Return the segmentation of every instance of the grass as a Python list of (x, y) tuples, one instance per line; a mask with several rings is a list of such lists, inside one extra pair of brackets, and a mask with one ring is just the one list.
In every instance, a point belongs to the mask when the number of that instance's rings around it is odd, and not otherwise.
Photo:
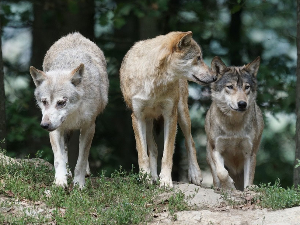
[(272, 186), (271, 183), (258, 185), (260, 186), (258, 187), (254, 187), (252, 190), (260, 194), (255, 199), (261, 207), (266, 208), (271, 208), (275, 210), (294, 207), (300, 205), (300, 187), (297, 188), (293, 186), (289, 188), (284, 188), (280, 186), (280, 181), (278, 178)]
[(240, 193), (240, 196), (238, 196), (238, 202), (236, 199), (237, 195), (229, 191), (222, 191), (221, 195), (223, 199), (227, 202), (227, 204), (235, 208), (252, 208), (251, 206), (258, 206), (258, 208), (266, 208), (276, 210), (293, 207), (300, 206), (300, 187), (297, 188), (293, 186), (286, 188), (281, 187), (279, 178), (277, 179), (273, 186), (271, 183), (265, 184), (261, 184), (258, 186), (250, 187), (248, 191)]
[[(113, 173), (110, 178), (106, 177), (102, 174), (95, 177), (86, 178), (86, 188), (79, 190), (76, 186), (73, 188), (65, 188), (53, 186), (54, 172), (44, 165), (37, 165), (36, 167), (30, 163), (21, 161), (21, 165), (13, 164), (4, 166), (0, 161), (0, 198), (5, 200), (0, 202), (0, 224), (46, 224), (50, 223), (59, 224), (137, 224), (146, 223), (152, 220), (154, 211), (157, 213), (168, 210), (175, 220), (174, 212), (188, 209), (188, 205), (182, 192), (175, 192), (171, 189), (161, 188), (158, 185), (148, 184), (148, 177), (130, 172), (126, 172), (121, 169)], [(158, 196), (168, 191), (171, 195), (167, 201), (159, 202), (154, 201)], [(69, 182), (71, 185), (71, 178)]]

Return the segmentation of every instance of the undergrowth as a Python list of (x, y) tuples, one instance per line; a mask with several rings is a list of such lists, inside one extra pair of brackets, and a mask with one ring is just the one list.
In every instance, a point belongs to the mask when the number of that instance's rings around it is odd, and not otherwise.
[[(0, 224), (42, 224), (46, 223), (63, 224), (137, 224), (146, 223), (152, 220), (153, 216), (153, 212), (162, 212), (169, 209), (171, 215), (178, 211), (188, 209), (187, 203), (182, 192), (177, 192), (173, 193), (173, 189), (161, 188), (157, 185), (149, 184), (147, 176), (130, 172), (126, 172), (121, 169), (114, 172), (110, 178), (104, 176), (104, 174), (100, 174), (96, 177), (87, 178), (85, 187), (82, 191), (76, 187), (72, 187), (70, 178), (68, 188), (57, 187), (53, 185), (54, 174), (54, 170), (50, 170), (46, 165), (33, 165), (27, 162), (22, 162), (15, 164), (6, 165), (0, 162), (0, 194), (5, 200), (0, 201)], [(172, 192), (171, 196), (167, 202), (157, 202), (153, 201), (163, 192)], [(21, 211), (16, 209), (23, 204)]]
[(261, 184), (257, 187), (254, 187), (252, 190), (260, 194), (256, 197), (258, 201), (259, 199), (258, 203), (261, 207), (266, 208), (271, 208), (276, 210), (279, 209), (289, 208), (300, 205), (300, 187), (297, 188), (293, 186), (291, 187), (285, 188), (281, 187), (279, 178), (278, 180), (277, 178), (273, 186), (271, 183), (265, 184)]
[(276, 210), (298, 206), (300, 206), (300, 187), (297, 188), (293, 186), (286, 188), (281, 187), (279, 179), (277, 179), (273, 185), (271, 183), (265, 184), (261, 184), (258, 186), (253, 186), (244, 192), (237, 193), (230, 191), (223, 191), (221, 195), (223, 199), (227, 202), (227, 204), (235, 208), (243, 208), (247, 209), (260, 208), (266, 208)]

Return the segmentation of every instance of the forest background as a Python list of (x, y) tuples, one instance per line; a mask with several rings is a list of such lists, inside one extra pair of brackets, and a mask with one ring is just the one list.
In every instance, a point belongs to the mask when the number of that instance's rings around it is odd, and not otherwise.
[[(295, 162), (296, 106), (296, 85), (297, 51), (296, 44), (297, 22), (296, 1), (264, 0), (139, 0), (133, 1), (109, 0), (31, 0), (27, 1), (11, 0), (1, 0), (0, 4), (2, 52), (2, 59), (0, 63), (0, 70), (3, 64), (4, 77), (0, 72), (0, 140), (5, 139), (0, 147), (7, 149), (7, 155), (19, 158), (40, 156), (53, 164), (53, 155), (48, 135), (40, 126), (41, 113), (34, 100), (34, 84), (29, 73), (29, 65), (41, 69), (45, 53), (56, 40), (69, 33), (77, 31), (96, 43), (103, 51), (107, 61), (107, 67), (110, 84), (109, 93), (109, 103), (104, 112), (96, 120), (96, 130), (91, 149), (89, 159), (93, 175), (105, 170), (108, 175), (121, 165), (125, 170), (138, 169), (135, 141), (131, 121), (131, 112), (126, 107), (120, 90), (119, 69), (124, 55), (135, 42), (173, 31), (193, 31), (193, 37), (201, 46), (205, 62), (209, 65), (213, 57), (217, 55), (228, 65), (245, 65), (261, 55), (261, 63), (258, 75), (258, 91), (257, 102), (264, 115), (265, 127), (257, 159), (257, 165), (254, 184), (273, 182), (279, 177), (283, 186), (291, 186), (293, 182), (293, 171)], [(202, 170), (208, 170), (206, 159), (206, 137), (204, 129), (204, 118), (211, 102), (209, 88), (190, 83), (189, 90), (189, 103), (192, 126), (192, 133), (196, 146), (199, 164)], [(182, 132), (178, 130), (175, 149), (173, 172), (173, 180), (185, 180), (187, 173), (187, 159)], [(156, 136), (162, 155), (162, 132)], [(74, 156), (69, 165), (74, 168)], [(4, 96), (3, 80), (5, 88), (5, 101)]]

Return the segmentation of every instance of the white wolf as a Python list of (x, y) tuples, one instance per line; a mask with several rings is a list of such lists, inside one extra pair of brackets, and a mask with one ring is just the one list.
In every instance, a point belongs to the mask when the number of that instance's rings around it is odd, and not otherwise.
[(81, 189), (85, 183), (85, 175), (90, 173), (88, 162), (88, 156), (95, 130), (95, 122), (97, 115), (103, 111), (108, 101), (108, 80), (106, 68), (106, 62), (102, 51), (92, 42), (78, 33), (74, 33), (63, 37), (53, 44), (46, 54), (43, 64), (43, 71), (38, 70), (34, 67), (30, 67), (30, 72), (36, 87), (35, 94), (36, 100), (41, 110), (43, 115), (41, 123), (41, 127), (49, 131), (50, 140), (54, 154), (55, 180), (56, 185), (67, 186), (67, 167), (66, 165), (68, 161), (66, 140), (72, 130), (76, 130), (80, 129), (80, 135), (79, 154), (74, 174), (74, 183), (78, 184)]

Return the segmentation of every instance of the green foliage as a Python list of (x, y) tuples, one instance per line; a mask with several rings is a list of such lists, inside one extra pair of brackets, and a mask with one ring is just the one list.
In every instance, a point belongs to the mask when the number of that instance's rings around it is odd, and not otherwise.
[(288, 208), (298, 206), (300, 205), (300, 188), (295, 188), (294, 186), (286, 188), (281, 187), (279, 178), (277, 179), (274, 184), (275, 185), (271, 185), (271, 183), (266, 184), (262, 184), (258, 187), (252, 188), (255, 192), (259, 193), (259, 196), (255, 199), (260, 201), (257, 203), (261, 206), (265, 208), (280, 209)]
[[(21, 2), (13, 4), (12, 5), (10, 1), (4, 0), (5, 1), (1, 1), (0, 7), (1, 25), (4, 26), (8, 26), (6, 25), (18, 27), (27, 26), (33, 19), (33, 13), (29, 2)], [(20, 7), (16, 8), (14, 4), (19, 4)]]
[(189, 207), (186, 201), (185, 200), (185, 195), (182, 191), (178, 191), (178, 192), (174, 194), (174, 195), (169, 198), (169, 210), (172, 216), (177, 211), (183, 211), (188, 209)]
[[(15, 214), (5, 213), (1, 213), (0, 218), (0, 223), (26, 224), (27, 223), (49, 223), (54, 222), (60, 224), (139, 224), (151, 221), (153, 211), (160, 212), (164, 211), (165, 205), (155, 201), (158, 196), (164, 192), (170, 192), (170, 189), (160, 188), (156, 185), (149, 184), (149, 180), (148, 176), (125, 171), (121, 168), (113, 173), (109, 179), (102, 174), (97, 177), (92, 177), (86, 180), (86, 186), (82, 191), (76, 187), (70, 188), (57, 187), (52, 184), (54, 176), (54, 170), (43, 164), (32, 164), (21, 160), (20, 164), (15, 164), (5, 165), (0, 162), (0, 196), (4, 196), (8, 199), (2, 201), (1, 205), (2, 209), (14, 207), (13, 198), (28, 204), (24, 210), (32, 210), (32, 214), (21, 210), (16, 218)], [(176, 192), (170, 196), (168, 207), (173, 216), (176, 211), (187, 209), (188, 208), (183, 192)], [(31, 205), (44, 205), (43, 210), (38, 213), (38, 208), (31, 208)]]
[(131, 14), (137, 17), (137, 18), (150, 17), (160, 17), (169, 10), (169, 4), (170, 0), (152, 0), (150, 1), (126, 1), (118, 4), (114, 12), (114, 24), (117, 29), (121, 28), (122, 26), (126, 24), (126, 17), (130, 15)]
[[(294, 148), (295, 121), (288, 121), (284, 129), (276, 132), (266, 118), (270, 114), (282, 121), (279, 114), (294, 115), (296, 98), (295, 93), (296, 78), (295, 73), (296, 65), (295, 61), (296, 31), (296, 1), (246, 1), (242, 0), (228, 1), (183, 1), (157, 0), (125, 1), (95, 0), (95, 24), (88, 24), (84, 26), (100, 27), (101, 31), (99, 37), (88, 37), (99, 45), (104, 52), (107, 61), (110, 84), (109, 97), (109, 103), (104, 112), (98, 118), (96, 124), (96, 131), (90, 153), (90, 160), (93, 172), (104, 168), (109, 175), (121, 164), (125, 170), (130, 171), (132, 163), (137, 165), (137, 154), (135, 148), (135, 141), (131, 123), (130, 110), (127, 110), (120, 91), (119, 74), (120, 65), (125, 54), (134, 43), (140, 40), (144, 20), (153, 22), (152, 32), (147, 33), (147, 38), (177, 30), (186, 31), (193, 30), (193, 37), (202, 47), (204, 60), (209, 65), (212, 58), (216, 55), (220, 56), (228, 65), (232, 64), (233, 56), (238, 57), (240, 65), (250, 62), (260, 55), (262, 60), (258, 74), (258, 94), (257, 101), (265, 116), (265, 129), (261, 146), (258, 155), (255, 183), (274, 181), (279, 176), (284, 187), (292, 185), (293, 162), (291, 159)], [(6, 107), (8, 137), (7, 138), (8, 154), (12, 156), (22, 157), (29, 154), (32, 158), (39, 149), (42, 153), (42, 157), (52, 162), (53, 156), (47, 132), (39, 127), (41, 112), (34, 104), (33, 96), (34, 88), (30, 88), (15, 90), (7, 94)], [(191, 88), (198, 91), (198, 96), (189, 99), (190, 107), (193, 111), (191, 116), (192, 122), (192, 132), (198, 152), (200, 167), (206, 169), (205, 154), (205, 139), (204, 124), (205, 114), (210, 104), (209, 95), (204, 96), (209, 88), (190, 83)], [(1, 1), (0, 8), (2, 23), (9, 31), (16, 28), (29, 28), (33, 30), (34, 10), (42, 8), (44, 0), (13, 3), (9, 1)], [(28, 63), (22, 64), (17, 59), (15, 65), (4, 58), (5, 76), (10, 78), (11, 82), (20, 77), (28, 81), (30, 77), (28, 70), (30, 60), (28, 55)], [(63, 16), (56, 19), (47, 21), (47, 26), (67, 31)], [(183, 136), (178, 132), (175, 155), (185, 151)], [(82, 9), (77, 8), (76, 1), (68, 1), (66, 11), (75, 15)], [(12, 33), (3, 32), (3, 43), (13, 37)], [(49, 37), (33, 37), (35, 43), (44, 44), (43, 40)], [(240, 37), (236, 42), (231, 39), (230, 26), (234, 36)], [(241, 18), (231, 21), (231, 17), (241, 13)], [(72, 31), (81, 29), (75, 23)], [(39, 29), (45, 29), (46, 24), (41, 23)], [(42, 16), (48, 18), (46, 14), (41, 13), (34, 16)], [(11, 96), (15, 94), (17, 98), (12, 101)], [(175, 161), (174, 168), (178, 170), (178, 165)], [(232, 48), (237, 50), (231, 54)], [(46, 6), (51, 8), (52, 4)]]

